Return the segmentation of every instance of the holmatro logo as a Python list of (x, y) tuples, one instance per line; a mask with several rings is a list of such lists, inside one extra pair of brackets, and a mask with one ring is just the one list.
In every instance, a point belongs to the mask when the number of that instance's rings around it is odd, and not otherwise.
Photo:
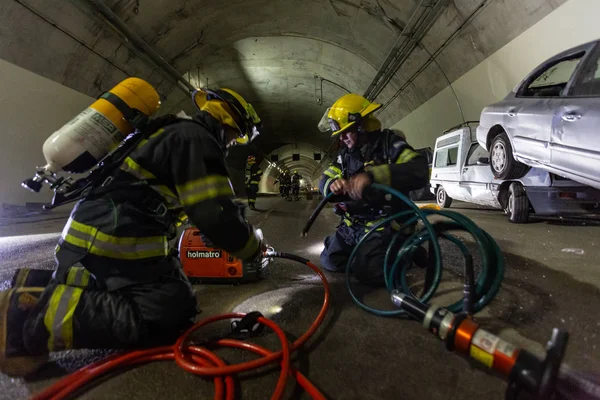
[(188, 250), (187, 253), (187, 258), (194, 258), (192, 259), (201, 258), (221, 258), (221, 251), (194, 251)]

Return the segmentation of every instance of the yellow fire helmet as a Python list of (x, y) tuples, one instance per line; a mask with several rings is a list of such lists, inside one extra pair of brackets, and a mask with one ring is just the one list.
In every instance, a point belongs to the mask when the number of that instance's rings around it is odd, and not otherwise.
[(379, 122), (371, 114), (383, 106), (380, 104), (371, 102), (362, 96), (357, 94), (346, 94), (338, 99), (326, 112), (326, 117), (329, 129), (333, 131), (332, 136), (336, 136), (352, 127), (356, 124), (366, 119), (370, 126), (378, 125), (374, 122)]
[[(202, 90), (197, 90), (192, 93), (192, 99), (199, 110), (209, 112), (223, 123), (239, 131), (240, 135), (237, 139), (237, 143), (243, 145), (247, 144), (253, 140), (260, 134), (261, 120), (252, 106), (243, 97), (233, 90), (224, 88), (213, 90), (204, 87)], [(226, 107), (219, 107), (217, 102), (210, 100), (219, 100), (225, 103)]]

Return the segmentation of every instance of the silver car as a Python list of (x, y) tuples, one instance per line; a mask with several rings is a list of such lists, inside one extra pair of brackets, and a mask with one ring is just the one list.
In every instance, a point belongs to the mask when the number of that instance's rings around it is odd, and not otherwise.
[(504, 100), (486, 107), (482, 112), (477, 133), (477, 141), (490, 152), (490, 166), (495, 177), (501, 179), (514, 179), (523, 177), (530, 167), (539, 167), (563, 177), (600, 189), (600, 39), (565, 51), (544, 62), (525, 78)]

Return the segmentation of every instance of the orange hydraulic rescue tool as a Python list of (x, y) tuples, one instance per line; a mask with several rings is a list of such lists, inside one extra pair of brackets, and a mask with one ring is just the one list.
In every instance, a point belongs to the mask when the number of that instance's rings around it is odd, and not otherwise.
[(542, 361), (532, 354), (501, 339), (495, 335), (480, 328), (478, 324), (465, 313), (455, 314), (444, 308), (434, 305), (429, 306), (399, 291), (393, 291), (392, 296), (392, 302), (418, 321), (423, 323), (423, 327), (445, 342), (448, 351), (455, 351), (475, 360), (496, 372), (509, 381), (509, 385), (506, 392), (506, 399), (516, 399), (518, 394), (522, 389), (535, 395), (537, 399), (542, 400), (551, 399), (555, 391), (560, 366), (565, 352), (568, 339), (568, 333), (555, 328), (547, 349), (546, 358)]

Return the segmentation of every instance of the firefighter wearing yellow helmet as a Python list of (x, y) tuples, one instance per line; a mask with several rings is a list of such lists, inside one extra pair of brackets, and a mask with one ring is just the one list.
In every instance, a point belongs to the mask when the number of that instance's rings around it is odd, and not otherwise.
[[(262, 257), (264, 247), (260, 235), (246, 220), (235, 201), (225, 158), (227, 150), (232, 145), (249, 143), (258, 133), (260, 119), (250, 104), (234, 91), (228, 89), (212, 90), (197, 90), (192, 96), (199, 112), (193, 116), (170, 117), (157, 124), (143, 125), (152, 130), (111, 173), (101, 186), (95, 188), (76, 204), (59, 240), (55, 256), (57, 263), (56, 271), (19, 270), (13, 279), (12, 289), (0, 293), (0, 335), (5, 339), (0, 346), (0, 371), (15, 376), (22, 376), (32, 372), (45, 362), (49, 352), (77, 348), (135, 348), (170, 343), (194, 321), (197, 311), (196, 296), (182, 270), (177, 254), (169, 246), (170, 240), (175, 238), (177, 225), (188, 219), (215, 245), (243, 260), (252, 262)], [(92, 111), (105, 116), (135, 114), (131, 109), (140, 107), (113, 92), (113, 96), (102, 96), (103, 108)], [(158, 93), (144, 81), (146, 91), (154, 94), (151, 98), (155, 111), (158, 106)], [(91, 126), (94, 121), (82, 121)]]
[(259, 165), (256, 162), (255, 156), (251, 155), (247, 157), (245, 172), (246, 185), (245, 187), (248, 200), (248, 205), (251, 210), (256, 210), (256, 199), (259, 188), (259, 184), (263, 174), (263, 172)]
[[(348, 94), (339, 98), (327, 111), (319, 126), (322, 131), (324, 126), (332, 131), (332, 136), (338, 138), (342, 147), (335, 161), (324, 171), (320, 184), (320, 190), (323, 195), (335, 194), (331, 201), (338, 203), (334, 209), (341, 216), (343, 221), (335, 233), (325, 239), (325, 247), (321, 255), (321, 264), (328, 270), (336, 272), (345, 272), (347, 262), (352, 251), (358, 242), (371, 227), (388, 216), (397, 213), (407, 207), (403, 202), (380, 193), (364, 190), (374, 182), (389, 186), (407, 195), (410, 191), (425, 186), (428, 179), (428, 168), (427, 159), (418, 153), (406, 143), (405, 139), (386, 129), (382, 130), (380, 121), (372, 114), (382, 106), (356, 94)], [(356, 278), (366, 284), (373, 286), (380, 286), (384, 284), (383, 269), (386, 250), (396, 230), (404, 221), (400, 219), (389, 228), (381, 228), (369, 237), (359, 249), (351, 269)], [(405, 239), (415, 228), (408, 228), (402, 234)], [(401, 245), (402, 236), (396, 244)]]

